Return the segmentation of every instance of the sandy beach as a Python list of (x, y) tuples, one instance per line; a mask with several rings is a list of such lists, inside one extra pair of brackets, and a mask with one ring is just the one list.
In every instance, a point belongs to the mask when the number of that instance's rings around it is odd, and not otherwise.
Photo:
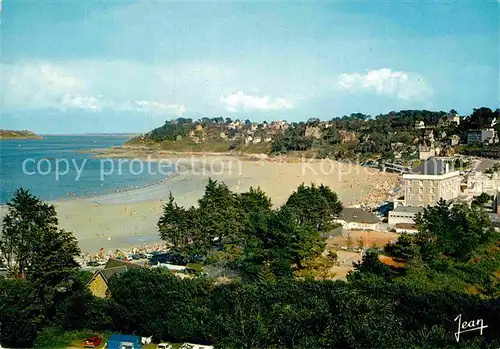
[[(196, 205), (198, 199), (202, 196), (209, 177), (224, 182), (235, 192), (245, 191), (251, 187), (259, 187), (270, 196), (275, 207), (283, 204), (292, 192), (302, 183), (326, 184), (336, 191), (344, 205), (363, 203), (375, 203), (385, 200), (387, 194), (397, 183), (397, 175), (349, 164), (326, 160), (279, 159), (275, 158), (219, 155), (179, 155), (139, 150), (109, 150), (97, 152), (98, 157), (138, 158), (164, 162), (176, 168), (178, 172), (161, 182), (135, 190), (88, 198), (78, 198), (53, 202), (56, 207), (61, 228), (74, 232), (79, 241), (82, 252), (89, 253), (97, 252), (101, 248), (108, 250), (119, 248), (125, 249), (147, 243), (153, 243), (159, 241), (156, 224), (161, 214), (163, 204), (171, 191), (177, 203), (183, 206)], [(0, 210), (0, 217), (7, 211), (3, 206)]]

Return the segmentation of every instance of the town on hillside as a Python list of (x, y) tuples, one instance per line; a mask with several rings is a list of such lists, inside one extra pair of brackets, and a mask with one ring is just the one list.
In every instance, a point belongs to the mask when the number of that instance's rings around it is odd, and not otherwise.
[(154, 145), (166, 150), (179, 151), (196, 151), (262, 153), (272, 155), (293, 155), (354, 161), (375, 164), (382, 160), (404, 165), (416, 160), (421, 160), (435, 156), (452, 156), (458, 154), (479, 156), (491, 158), (500, 158), (500, 152), (498, 146), (500, 126), (500, 111), (483, 107), (474, 109), (473, 114), (461, 116), (454, 110), (449, 111), (405, 110), (374, 116), (357, 113), (327, 121), (311, 118), (303, 122), (288, 122), (283, 120), (258, 122), (236, 120), (220, 117), (195, 120), (184, 118), (168, 120), (161, 126), (145, 134), (132, 138), (127, 145)]

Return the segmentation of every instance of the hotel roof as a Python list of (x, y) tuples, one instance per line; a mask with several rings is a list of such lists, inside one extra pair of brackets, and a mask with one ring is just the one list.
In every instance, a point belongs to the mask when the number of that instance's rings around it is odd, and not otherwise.
[(453, 165), (446, 162), (440, 159), (427, 159), (418, 166), (412, 169), (410, 173), (412, 174), (435, 175), (440, 175), (445, 174), (449, 172), (454, 171)]
[(389, 212), (404, 212), (413, 213), (417, 213), (423, 210), (423, 207), (411, 206), (398, 206), (393, 210)]
[(371, 212), (364, 210), (360, 208), (354, 208), (344, 207), (341, 213), (339, 218), (347, 222), (369, 223), (373, 224), (374, 223), (379, 223), (380, 219)]

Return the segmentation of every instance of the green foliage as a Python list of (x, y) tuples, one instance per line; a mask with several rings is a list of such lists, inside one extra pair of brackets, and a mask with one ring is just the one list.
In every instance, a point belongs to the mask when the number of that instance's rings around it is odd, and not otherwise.
[(361, 279), (367, 275), (373, 274), (387, 279), (391, 277), (393, 273), (390, 267), (382, 263), (379, 259), (379, 254), (377, 250), (372, 248), (366, 250), (360, 262), (353, 262), (353, 266), (355, 267), (354, 271), (349, 272), (347, 279), (353, 281)]
[(332, 228), (332, 222), (342, 210), (342, 205), (338, 199), (337, 195), (328, 187), (322, 184), (317, 188), (313, 183), (309, 188), (302, 183), (293, 194), (290, 196), (285, 205), (285, 207), (290, 208), (294, 213), (298, 219), (300, 224), (309, 224), (316, 228), (319, 232), (323, 232)]
[(415, 256), (417, 247), (414, 242), (414, 237), (411, 235), (406, 233), (402, 233), (394, 244), (388, 244), (384, 247), (385, 253), (391, 256), (399, 259), (408, 260), (414, 256)]
[[(336, 194), (324, 186), (310, 188), (302, 186), (291, 197), (288, 203), (278, 210), (273, 210), (271, 201), (260, 188), (251, 188), (247, 193), (233, 194), (225, 184), (209, 179), (204, 195), (199, 201), (199, 207), (186, 210), (177, 206), (171, 194), (164, 208), (164, 213), (158, 224), (161, 238), (175, 245), (174, 249), (186, 254), (196, 253), (207, 256), (206, 263), (222, 269), (228, 267), (240, 271), (247, 280), (257, 280), (262, 273), (273, 272), (273, 278), (291, 277), (293, 269), (300, 269), (303, 262), (314, 258), (323, 252), (325, 244), (320, 235), (321, 230), (331, 226), (331, 221), (342, 208)], [(301, 196), (307, 197), (309, 203), (312, 207), (301, 204)], [(313, 208), (315, 217), (307, 218)]]
[(439, 253), (443, 253), (448, 256), (464, 261), (469, 259), (473, 251), (480, 245), (491, 241), (496, 235), (486, 212), (479, 207), (463, 205), (457, 205), (451, 206), (447, 203), (441, 200), (436, 206), (425, 208), (422, 214), (417, 215), (416, 222), (419, 227), (419, 232), (416, 236), (416, 242), (420, 247), (420, 251), (424, 260), (428, 260), (435, 259)]
[(251, 213), (262, 210), (266, 211), (270, 211), (272, 207), (271, 199), (259, 188), (255, 189), (252, 187), (250, 187), (249, 191), (243, 193), (239, 195), (239, 205), (244, 212)]
[(70, 292), (71, 286), (74, 282), (73, 277), (79, 265), (74, 258), (80, 254), (76, 239), (72, 233), (57, 228), (58, 222), (54, 206), (43, 202), (34, 196), (28, 191), (21, 188), (16, 191), (12, 199), (8, 203), (8, 212), (3, 219), (3, 224), (0, 239), (0, 254), (4, 257), (6, 266), (11, 276), (20, 277), (26, 277), (32, 284), (35, 289), (37, 305), (43, 309), (42, 313), (48, 321), (53, 316), (55, 304), (58, 298), (63, 297), (65, 293)]
[(177, 139), (177, 136), (186, 136), (189, 130), (194, 129), (194, 125), (193, 125), (187, 120), (177, 120), (176, 122), (170, 121), (166, 121), (164, 125), (151, 131), (151, 132), (146, 135), (146, 138), (158, 142), (162, 141), (169, 140), (173, 141)]
[(118, 317), (120, 326), (127, 330), (132, 329), (136, 332), (148, 336), (152, 334), (157, 338), (181, 340), (194, 340), (198, 341), (203, 339), (202, 333), (203, 323), (208, 322), (207, 313), (205, 306), (207, 295), (211, 288), (210, 284), (203, 279), (187, 280), (180, 280), (167, 271), (157, 270), (131, 270), (120, 277), (112, 279), (110, 288), (113, 299), (120, 311)]
[(479, 129), (490, 128), (492, 123), (493, 119), (500, 120), (500, 110), (492, 111), (490, 108), (482, 107), (480, 108), (474, 108), (472, 114), (468, 118), (464, 120), (464, 126), (470, 129)]
[(199, 215), (205, 236), (211, 241), (217, 239), (218, 243), (222, 244), (227, 241), (230, 242), (237, 239), (242, 229), (241, 222), (242, 215), (239, 209), (237, 196), (229, 190), (229, 188), (223, 183), (219, 183), (215, 180), (209, 179), (204, 195), (199, 201)]
[(186, 211), (183, 207), (179, 207), (174, 201), (172, 193), (170, 192), (168, 202), (164, 205), (163, 214), (158, 223), (159, 232), (162, 239), (172, 244), (175, 249), (186, 247), (192, 237), (189, 233), (193, 218), (190, 214), (190, 211)]
[(491, 199), (492, 201), (492, 196), (486, 193), (481, 193), (479, 196), (475, 197), (473, 201), (472, 200), (472, 205), (482, 206), (489, 202)]
[[(235, 283), (215, 285), (206, 280), (181, 280), (165, 272), (154, 270), (134, 270), (126, 273), (112, 281), (112, 298), (116, 305), (114, 312), (116, 331), (145, 335), (170, 341), (183, 340), (202, 343), (214, 343), (217, 348), (357, 348), (444, 347), (457, 345), (451, 334), (454, 328), (453, 319), (461, 313), (484, 318), (486, 323), (493, 324), (500, 311), (499, 304), (470, 295), (453, 292), (429, 291), (407, 285), (394, 284), (381, 279), (366, 277), (349, 284), (343, 282), (281, 280), (275, 279), (267, 266), (260, 272), (260, 282), (248, 284)], [(494, 344), (499, 334), (498, 329), (493, 328), (478, 339), (465, 339), (460, 343), (465, 347), (475, 344)]]
[(36, 337), (36, 326), (41, 314), (40, 308), (37, 305), (35, 291), (32, 285), (27, 280), (11, 279), (0, 280), (0, 344), (10, 347), (30, 347)]
[(4, 263), (11, 275), (25, 275), (31, 280), (36, 282), (57, 284), (63, 281), (77, 269), (78, 265), (74, 259), (80, 253), (75, 237), (70, 233), (57, 228), (58, 222), (54, 206), (41, 201), (28, 191), (21, 188), (16, 191), (12, 199), (7, 203), (8, 212), (3, 219), (3, 224), (0, 239), (0, 252), (5, 259)]
[(384, 250), (389, 255), (406, 263), (403, 270), (393, 277), (393, 282), (425, 290), (447, 290), (457, 292), (466, 292), (474, 294), (480, 294), (486, 297), (494, 297), (500, 294), (500, 278), (498, 272), (500, 265), (500, 236), (492, 227), (488, 216), (482, 208), (478, 206), (455, 205), (451, 206), (442, 200), (435, 207), (428, 207), (416, 218), (420, 231), (414, 235), (402, 234), (396, 243), (387, 245)]
[(97, 332), (85, 330), (75, 331), (65, 331), (55, 327), (49, 327), (40, 332), (34, 344), (34, 349), (45, 349), (49, 348), (54, 349), (65, 349), (73, 345), (82, 345), (84, 340), (91, 337), (101, 337), (105, 341), (111, 336), (111, 332)]

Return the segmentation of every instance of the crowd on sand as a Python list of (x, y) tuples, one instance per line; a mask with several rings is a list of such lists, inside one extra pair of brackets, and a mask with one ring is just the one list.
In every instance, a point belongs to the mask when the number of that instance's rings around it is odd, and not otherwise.
[(129, 249), (123, 249), (109, 250), (105, 251), (102, 247), (98, 253), (86, 253), (81, 256), (84, 262), (95, 261), (105, 261), (111, 258), (121, 258), (125, 257), (129, 259), (134, 255), (141, 256), (155, 253), (160, 252), (164, 252), (168, 251), (169, 247), (167, 243), (156, 243), (154, 244), (144, 244), (137, 247), (133, 247)]
[[(390, 173), (379, 172), (369, 173), (370, 185), (373, 190), (369, 193), (361, 197), (356, 204), (362, 206), (360, 207), (373, 208), (378, 207), (381, 203), (387, 200), (389, 196), (394, 195), (395, 183), (394, 174)], [(350, 188), (355, 188), (361, 184), (360, 180), (354, 177), (349, 185)]]

